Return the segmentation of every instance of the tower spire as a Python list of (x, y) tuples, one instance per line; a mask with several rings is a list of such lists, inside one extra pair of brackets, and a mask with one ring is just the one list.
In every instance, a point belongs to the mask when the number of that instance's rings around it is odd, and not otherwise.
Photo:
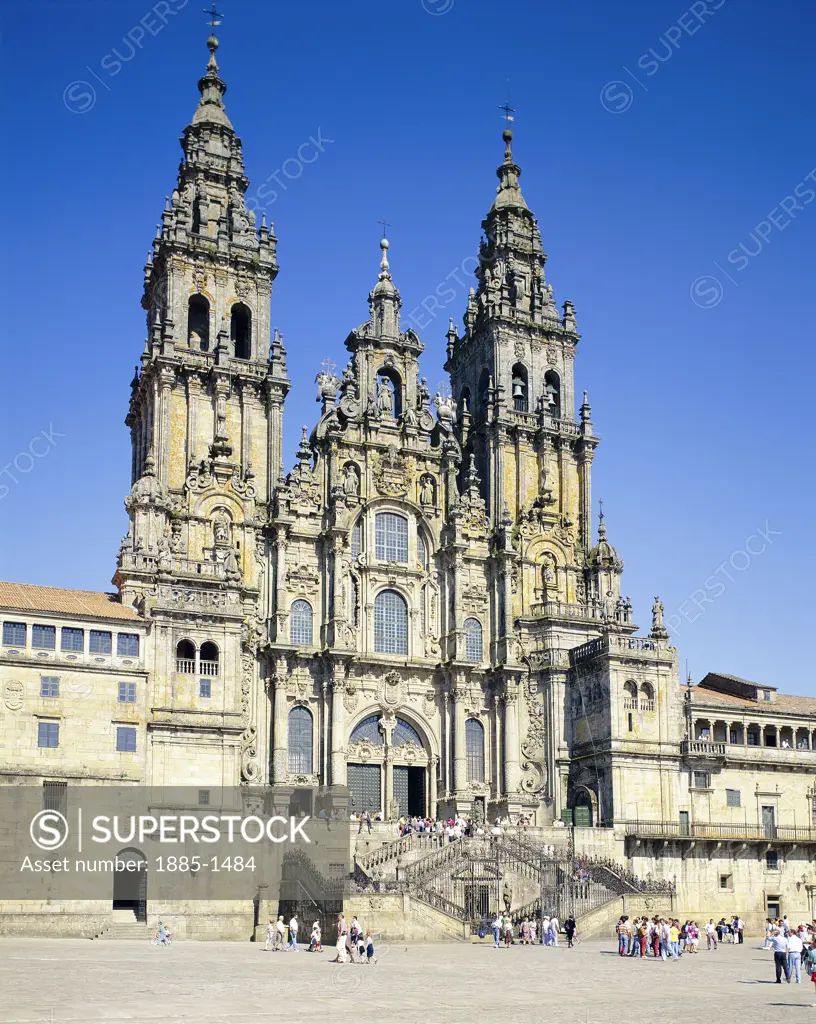
[(218, 74), (219, 69), (215, 55), (220, 42), (214, 33), (215, 27), (221, 24), (221, 16), (213, 4), (212, 8), (203, 12), (210, 16), (211, 32), (207, 40), (209, 57), (205, 74), (199, 81), (198, 87), (202, 97), (193, 118), (193, 124), (204, 122), (215, 123), (231, 129), (232, 126), (224, 108), (223, 97), (227, 88), (225, 83)]

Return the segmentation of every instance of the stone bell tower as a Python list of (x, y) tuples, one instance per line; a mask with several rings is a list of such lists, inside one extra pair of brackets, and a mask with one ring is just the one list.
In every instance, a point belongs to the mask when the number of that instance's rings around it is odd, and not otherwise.
[(246, 209), (242, 147), (224, 108), (225, 87), (216, 62), (217, 39), (210, 35), (208, 68), (199, 82), (200, 103), (181, 137), (183, 153), (176, 186), (167, 200), (145, 268), (143, 305), (147, 314), (147, 340), (133, 381), (128, 419), (132, 442), (132, 490), (126, 502), (131, 524), (122, 544), (114, 580), (125, 602), (140, 607), (153, 621), (152, 723), (148, 781), (161, 783), (264, 781), (265, 771), (259, 753), (265, 728), (256, 652), (265, 635), (259, 625), (266, 613), (265, 579), (267, 511), (281, 473), (282, 411), (289, 386), (281, 337), (270, 338), (269, 309), (272, 285), (278, 271), (274, 231)]

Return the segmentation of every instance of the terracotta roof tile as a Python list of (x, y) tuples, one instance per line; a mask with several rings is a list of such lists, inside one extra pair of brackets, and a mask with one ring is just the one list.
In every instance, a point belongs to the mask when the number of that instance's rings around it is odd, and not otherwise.
[(121, 604), (117, 595), (111, 593), (76, 590), (0, 581), (0, 608), (28, 612), (56, 613), (93, 618), (103, 618), (136, 621), (144, 621), (136, 611)]
[(769, 702), (753, 700), (733, 694), (723, 692), (705, 687), (697, 686), (692, 689), (695, 704), (703, 704), (707, 706), (751, 709), (755, 709), (764, 713), (801, 714), (816, 716), (816, 698), (776, 693), (773, 701)]

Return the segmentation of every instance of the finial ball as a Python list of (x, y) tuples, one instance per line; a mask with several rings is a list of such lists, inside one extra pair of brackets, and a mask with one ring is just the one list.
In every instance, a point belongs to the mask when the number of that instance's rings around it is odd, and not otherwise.
[(509, 143), (512, 141), (513, 135), (512, 131), (509, 129), (504, 129), (502, 136), (504, 143)]
[(380, 242), (380, 248), (384, 250), (388, 249), (390, 245), (389, 241), (385, 238), (383, 238)]
[(210, 51), (213, 52), (218, 48), (219, 44), (217, 37), (212, 33), (207, 40), (207, 46)]

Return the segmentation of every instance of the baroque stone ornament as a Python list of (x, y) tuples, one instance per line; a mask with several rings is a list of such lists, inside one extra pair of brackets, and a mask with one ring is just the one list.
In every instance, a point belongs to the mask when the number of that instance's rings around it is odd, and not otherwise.
[(546, 724), (545, 709), (538, 696), (537, 680), (531, 675), (523, 688), (528, 722), (527, 732), (521, 747), (522, 758), (520, 787), (522, 791), (531, 794), (545, 796), (547, 787), (546, 756)]
[(383, 680), (381, 691), (382, 702), (389, 707), (396, 708), (405, 702), (405, 686), (403, 681), (398, 672), (392, 670), (387, 673)]
[(17, 711), (23, 709), (25, 702), (25, 690), (24, 686), (20, 681), (12, 680), (5, 683), (3, 697), (6, 708), (11, 711)]
[(406, 460), (399, 452), (396, 445), (392, 445), (377, 460), (373, 474), (374, 483), (379, 493), (392, 497), (402, 497), (406, 495), (408, 489), (407, 468)]

